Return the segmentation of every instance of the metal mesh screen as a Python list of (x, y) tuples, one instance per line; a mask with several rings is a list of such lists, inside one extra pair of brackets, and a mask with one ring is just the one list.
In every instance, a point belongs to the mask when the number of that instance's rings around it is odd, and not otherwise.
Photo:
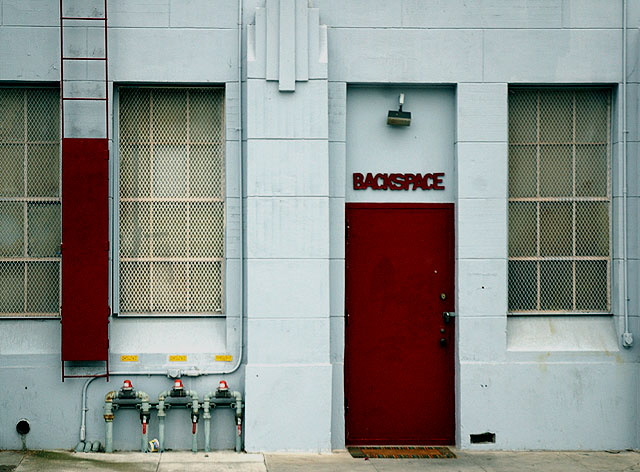
[(606, 89), (548, 89), (512, 88), (509, 97), (509, 310), (513, 313), (605, 313), (610, 311), (611, 234), (610, 129), (610, 91)]
[(60, 186), (61, 178), (59, 134), (59, 89), (47, 88), (0, 88), (0, 317), (21, 316), (58, 316), (60, 304), (60, 279), (61, 209)]
[(222, 89), (150, 88), (120, 88), (120, 133), (119, 242), (120, 314), (186, 314), (190, 315), (223, 313), (223, 303), (225, 211), (224, 198), (224, 97)]

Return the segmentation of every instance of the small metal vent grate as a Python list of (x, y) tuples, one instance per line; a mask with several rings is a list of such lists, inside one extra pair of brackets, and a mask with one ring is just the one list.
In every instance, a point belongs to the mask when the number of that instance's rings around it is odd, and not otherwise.
[(47, 88), (0, 88), (0, 186), (0, 317), (23, 316), (59, 316), (60, 305), (61, 225), (59, 115), (59, 89)]
[(224, 198), (224, 97), (222, 89), (134, 88), (120, 88), (120, 171), (119, 210), (120, 233), (119, 244), (120, 314), (187, 314), (191, 315), (223, 313), (223, 303), (225, 211)]
[(514, 88), (510, 90), (509, 103), (509, 311), (513, 313), (605, 313), (610, 311), (611, 249), (611, 182), (610, 91), (606, 89), (544, 89)]

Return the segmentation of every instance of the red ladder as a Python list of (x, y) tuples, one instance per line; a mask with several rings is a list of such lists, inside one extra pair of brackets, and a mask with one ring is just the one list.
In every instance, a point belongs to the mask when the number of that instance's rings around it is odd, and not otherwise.
[[(60, 98), (62, 153), (62, 303), (61, 311), (62, 337), (61, 347), (62, 378), (93, 377), (109, 377), (108, 326), (109, 319), (108, 292), (108, 163), (109, 109), (107, 0), (60, 0)], [(83, 368), (78, 376), (65, 373), (65, 362), (72, 362), (74, 366), (87, 367), (86, 362), (105, 362), (105, 373), (86, 375)], [(70, 105), (82, 103), (104, 104), (104, 124), (100, 123), (100, 111), (91, 106)], [(85, 32), (87, 38), (81, 36), (81, 42), (74, 41), (74, 34)], [(104, 68), (92, 66), (97, 62), (103, 62)], [(104, 33), (96, 33), (96, 22)], [(84, 67), (70, 66), (71, 63), (84, 64)], [(93, 49), (89, 47), (90, 39), (94, 39)]]
[[(60, 0), (60, 76), (62, 139), (66, 138), (65, 131), (65, 101), (103, 101), (105, 110), (105, 133), (104, 138), (108, 138), (109, 134), (109, 129), (108, 125), (109, 119), (108, 90), (108, 31), (107, 0), (103, 0), (103, 16), (70, 16), (65, 13), (65, 0)], [(65, 63), (71, 61), (78, 61), (83, 62), (102, 61), (104, 64), (104, 94), (99, 96), (68, 96), (65, 90), (65, 82), (70, 81), (65, 75)], [(72, 26), (76, 22), (101, 22), (103, 27), (103, 56), (73, 56), (65, 55), (65, 29)], [(85, 81), (92, 81), (88, 77)]]

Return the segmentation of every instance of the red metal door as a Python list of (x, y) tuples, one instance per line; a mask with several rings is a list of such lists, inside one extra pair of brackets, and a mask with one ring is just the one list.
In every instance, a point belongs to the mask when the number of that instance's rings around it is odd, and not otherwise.
[(347, 204), (346, 284), (345, 391), (346, 440), (348, 445), (379, 444), (455, 444), (454, 357), (454, 318), (446, 320), (442, 312), (454, 312), (454, 245), (453, 204), (359, 204)]

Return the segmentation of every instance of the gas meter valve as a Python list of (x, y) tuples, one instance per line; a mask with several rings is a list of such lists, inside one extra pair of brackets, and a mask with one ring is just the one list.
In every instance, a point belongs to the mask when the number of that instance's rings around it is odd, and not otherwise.
[(179, 379), (175, 379), (173, 387), (171, 393), (171, 397), (182, 397), (186, 396), (186, 395), (182, 381)]
[(129, 380), (124, 380), (122, 387), (118, 396), (121, 399), (134, 399), (136, 398), (136, 394), (131, 381)]
[(225, 380), (221, 380), (218, 387), (216, 391), (216, 397), (219, 398), (226, 398), (231, 396), (227, 382)]

